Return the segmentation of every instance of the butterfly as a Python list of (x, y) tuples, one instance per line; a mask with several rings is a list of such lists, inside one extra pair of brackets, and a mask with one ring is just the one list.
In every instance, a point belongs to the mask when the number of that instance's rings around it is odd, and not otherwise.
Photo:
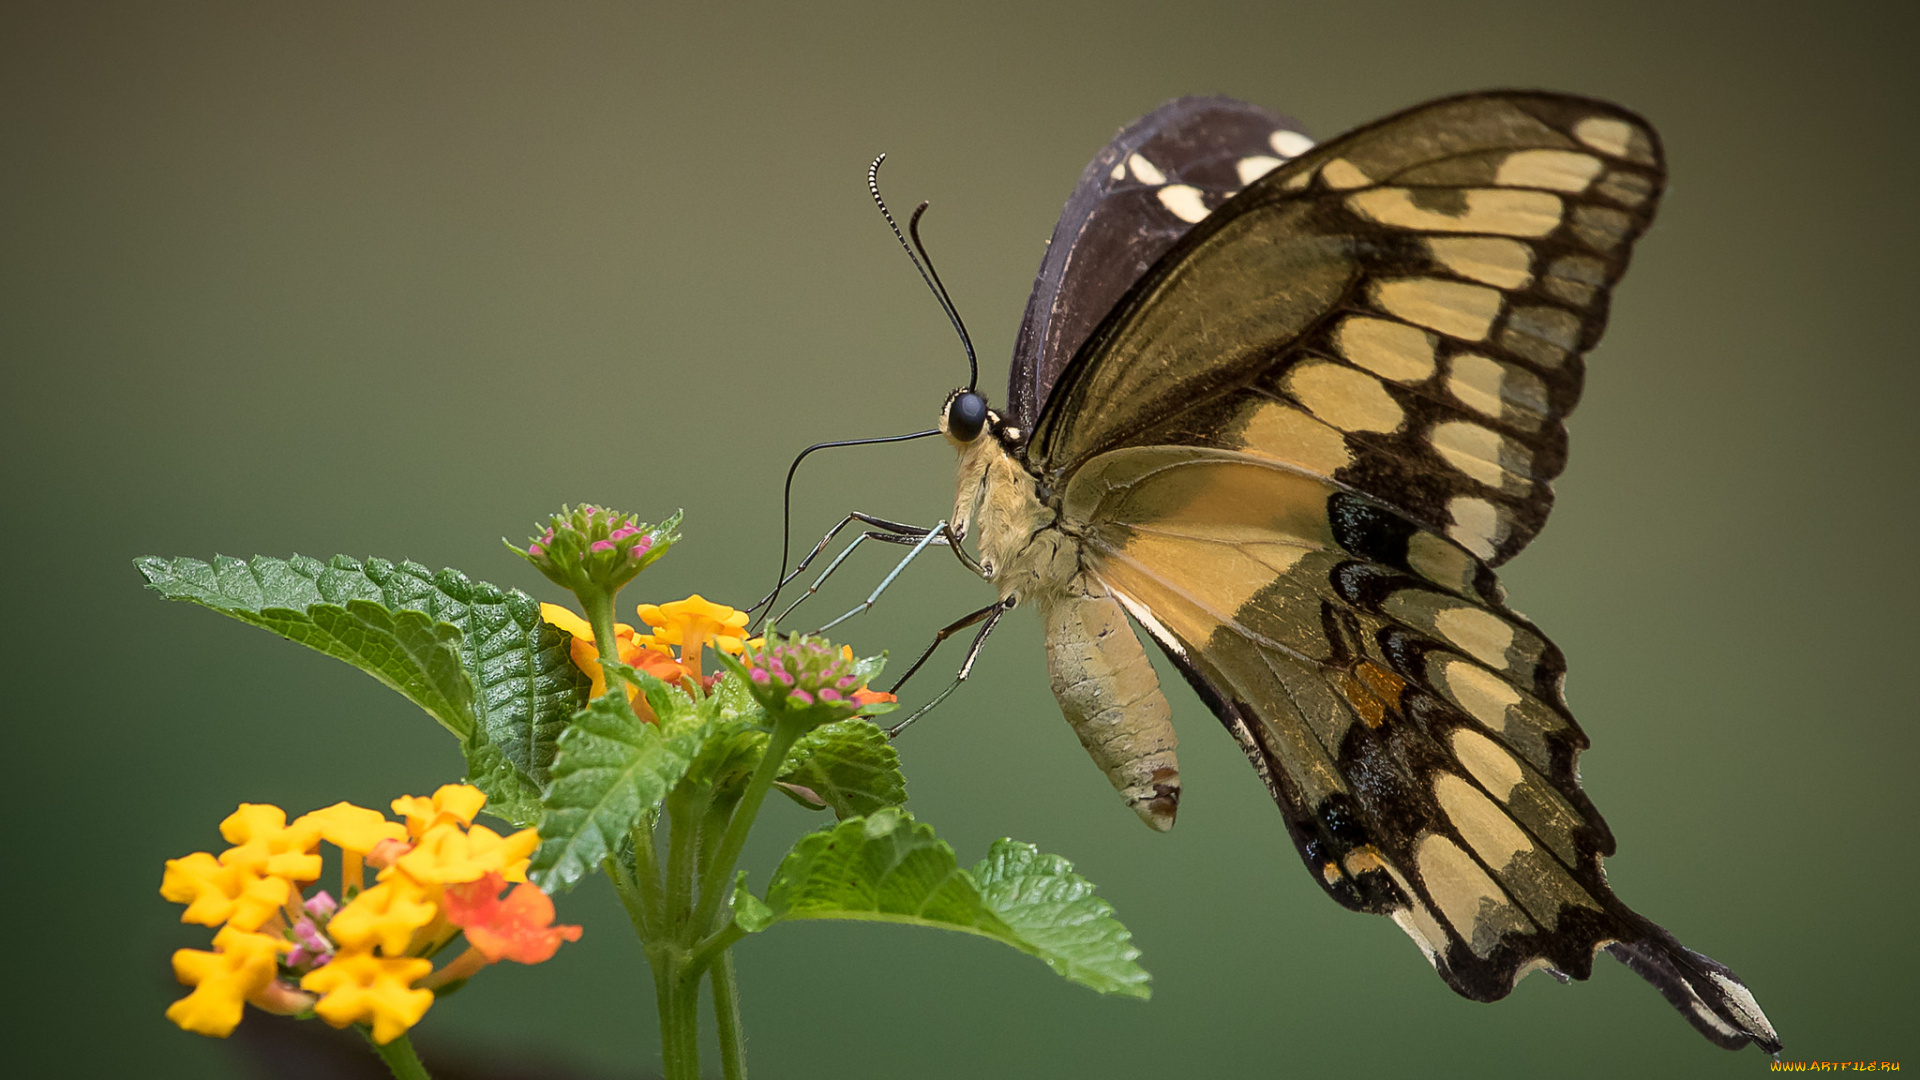
[(977, 568), (1001, 597), (993, 613), (1031, 605), (1043, 620), (1053, 693), (1080, 740), (1128, 804), (1155, 830), (1173, 825), (1181, 790), (1170, 707), (1131, 620), (1165, 653), (1241, 747), (1278, 806), (1307, 870), (1340, 905), (1393, 919), (1458, 994), (1495, 1001), (1533, 969), (1585, 980), (1602, 948), (1649, 981), (1713, 1043), (1778, 1052), (1781, 1043), (1750, 991), (1727, 967), (1690, 949), (1613, 896), (1601, 864), (1616, 842), (1578, 782), (1576, 757), (1589, 744), (1562, 696), (1565, 658), (1537, 627), (1510, 608), (1495, 572), (1544, 527), (1568, 449), (1565, 426), (1634, 240), (1648, 227), (1664, 186), (1663, 151), (1648, 123), (1613, 104), (1560, 94), (1494, 91), (1431, 101), (1316, 146), (1291, 120), (1225, 97), (1179, 98), (1122, 131), (1086, 168), (1054, 232), (1018, 337), (1004, 413), (969, 386), (947, 396), (938, 428), (960, 453), (952, 538), (973, 538)]

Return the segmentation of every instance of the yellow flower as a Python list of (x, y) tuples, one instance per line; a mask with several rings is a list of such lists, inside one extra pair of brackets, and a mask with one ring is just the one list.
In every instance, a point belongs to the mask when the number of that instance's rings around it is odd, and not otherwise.
[(281, 808), (268, 804), (242, 804), (218, 826), (223, 837), (236, 846), (220, 854), (222, 864), (243, 867), (257, 874), (277, 876), (300, 882), (315, 881), (321, 874), (321, 858), (314, 853), (320, 838), (319, 825), (303, 819), (288, 827), (285, 813)]
[(523, 880), (528, 858), (540, 842), (537, 830), (526, 829), (504, 838), (483, 826), (474, 826), (466, 832), (452, 826), (432, 829), (406, 854), (397, 859), (393, 868), (382, 873), (381, 880), (386, 881), (396, 870), (423, 885), (440, 885), (478, 880), (490, 871), (499, 872), (513, 880)]
[(385, 955), (396, 956), (406, 953), (415, 931), (432, 923), (440, 913), (431, 890), (405, 875), (396, 876), (362, 892), (333, 915), (326, 928), (327, 936), (344, 949), (370, 950), (377, 945)]
[(525, 882), (530, 857), (539, 846), (541, 839), (536, 829), (530, 828), (521, 830), (503, 837), (484, 826), (475, 825), (468, 832), (471, 860), (486, 871), (500, 873), (508, 883)]
[(257, 930), (283, 907), (295, 890), (291, 882), (281, 877), (261, 874), (242, 864), (227, 865), (204, 851), (167, 862), (160, 893), (165, 900), (188, 904), (181, 921), (209, 926), (226, 923), (245, 931)]
[(391, 801), (393, 813), (406, 819), (407, 834), (417, 842), (435, 827), (453, 822), (463, 827), (470, 824), (486, 801), (486, 795), (475, 787), (463, 784), (446, 784), (437, 789), (431, 799), (414, 796), (404, 796)]
[(737, 653), (744, 648), (743, 633), (748, 621), (748, 613), (706, 600), (697, 593), (685, 599), (662, 605), (639, 604), (637, 612), (642, 620), (655, 629), (656, 642), (679, 645), (679, 661), (692, 670), (697, 678), (701, 672), (701, 650), (710, 639), (722, 652)]
[(433, 965), (429, 959), (378, 957), (369, 952), (342, 952), (331, 962), (303, 976), (300, 987), (324, 995), (314, 1007), (315, 1013), (332, 1026), (342, 1028), (356, 1022), (370, 1022), (375, 1043), (388, 1044), (418, 1022), (435, 1000), (431, 990), (411, 988), (411, 984), (431, 972)]
[(275, 977), (278, 953), (294, 948), (291, 943), (271, 935), (246, 932), (230, 926), (220, 930), (213, 940), (214, 951), (179, 949), (172, 958), (176, 978), (183, 984), (196, 987), (192, 993), (169, 1006), (165, 1015), (184, 1030), (226, 1038), (241, 1019), (245, 1000), (265, 990)]
[(321, 839), (338, 847), (342, 853), (342, 889), (360, 889), (364, 881), (363, 858), (384, 840), (405, 840), (407, 833), (405, 826), (389, 820), (378, 812), (342, 801), (331, 806), (305, 814), (295, 822), (295, 828), (305, 824), (317, 829)]

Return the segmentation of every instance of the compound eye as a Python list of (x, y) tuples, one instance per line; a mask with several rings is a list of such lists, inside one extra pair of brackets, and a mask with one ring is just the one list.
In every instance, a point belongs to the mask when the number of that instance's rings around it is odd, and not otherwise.
[(988, 411), (987, 403), (981, 395), (969, 391), (957, 394), (949, 404), (947, 414), (947, 434), (961, 442), (970, 442), (979, 436), (987, 421)]

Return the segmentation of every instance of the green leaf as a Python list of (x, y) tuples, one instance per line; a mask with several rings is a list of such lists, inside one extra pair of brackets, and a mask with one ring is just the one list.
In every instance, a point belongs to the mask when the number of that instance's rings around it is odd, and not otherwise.
[(769, 889), (767, 903), (780, 919), (863, 919), (899, 922), (962, 930), (1011, 941), (1013, 932), (983, 901), (972, 881), (960, 868), (950, 846), (936, 838), (931, 826), (916, 823), (909, 813), (888, 808), (866, 818), (853, 818), (801, 838), (782, 862)]
[(737, 875), (730, 903), (734, 923), (747, 933), (757, 933), (776, 921), (771, 909), (745, 887), (746, 872), (742, 871)]
[(999, 841), (972, 874), (960, 868), (950, 847), (903, 810), (890, 808), (802, 837), (777, 870), (765, 903), (774, 917), (743, 928), (752, 931), (781, 920), (834, 919), (885, 921), (957, 930), (992, 938), (1043, 960), (1061, 976), (1101, 992), (1147, 998), (1147, 973), (1138, 967), (1130, 935), (1066, 861), (1012, 841)]
[[(885, 808), (904, 804), (907, 796), (898, 756), (882, 729), (867, 720), (856, 718), (828, 724), (807, 733), (797, 742), (779, 781), (809, 789), (841, 819), (871, 814)], [(803, 805), (813, 805), (789, 791)]]
[(1111, 905), (1095, 895), (1092, 883), (1073, 872), (1073, 865), (1061, 856), (1042, 854), (1032, 845), (1003, 838), (992, 845), (987, 856), (970, 873), (985, 902), (1009, 925), (1030, 951), (1064, 977), (1105, 993), (1116, 993), (1145, 999), (1150, 996), (1149, 974), (1135, 962), (1140, 951), (1130, 943), (1130, 932), (1114, 917)]
[(456, 626), (439, 623), (420, 610), (394, 610), (371, 580), (307, 559), (282, 560), (258, 557), (251, 563), (219, 556), (212, 565), (189, 559), (143, 559), (136, 562), (152, 587), (169, 598), (191, 601), (273, 632), (359, 667), (419, 705), (463, 741), (478, 728), (473, 688), (461, 663), (462, 634)]
[[(578, 713), (561, 736), (539, 829), (544, 840), (531, 862), (532, 878), (544, 889), (569, 888), (622, 846), (641, 815), (656, 808), (687, 771), (718, 717), (712, 705), (700, 707), (658, 680), (641, 673), (634, 680), (643, 686), (659, 725), (640, 720), (622, 693), (603, 694)], [(619, 675), (635, 674), (611, 662), (605, 666)]]
[(516, 829), (537, 826), (543, 813), (540, 791), (508, 760), (500, 749), (483, 739), (472, 739), (463, 749), (468, 771), (467, 782), (479, 788), (487, 795), (486, 812), (507, 822)]
[(297, 555), (290, 559), (217, 557), (212, 564), (190, 559), (141, 558), (135, 562), (152, 588), (169, 598), (197, 603), (352, 663), (414, 701), (462, 739), (472, 779), (490, 795), (489, 812), (501, 813), (547, 784), (558, 734), (584, 700), (589, 680), (571, 663), (568, 635), (540, 619), (538, 603), (523, 593), (473, 581), (450, 569), (434, 574), (418, 564), (336, 557), (328, 563)]

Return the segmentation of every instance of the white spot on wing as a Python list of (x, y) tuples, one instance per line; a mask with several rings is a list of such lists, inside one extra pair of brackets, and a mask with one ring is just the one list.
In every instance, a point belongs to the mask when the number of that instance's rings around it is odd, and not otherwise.
[(1335, 158), (1321, 168), (1320, 173), (1326, 185), (1332, 188), (1343, 190), (1364, 187), (1373, 183), (1372, 179), (1359, 168), (1343, 158)]
[(1482, 559), (1492, 558), (1496, 551), (1496, 544), (1503, 530), (1499, 508), (1487, 500), (1469, 496), (1460, 496), (1449, 500), (1448, 509), (1452, 522), (1447, 531), (1449, 537)]
[(1317, 418), (1343, 431), (1390, 432), (1396, 430), (1405, 419), (1404, 411), (1377, 379), (1358, 370), (1327, 362), (1313, 361), (1296, 366), (1286, 377), (1285, 388)]
[(1570, 151), (1547, 149), (1532, 149), (1512, 153), (1503, 160), (1496, 173), (1495, 183), (1504, 186), (1545, 188), (1574, 193), (1584, 191), (1602, 168), (1602, 161), (1589, 155)]
[(1157, 197), (1168, 210), (1184, 221), (1194, 223), (1204, 219), (1210, 212), (1204, 203), (1200, 189), (1187, 185), (1175, 184), (1163, 187), (1157, 193)]
[(1281, 159), (1263, 155), (1255, 155), (1240, 159), (1235, 166), (1242, 186), (1250, 184), (1282, 164)]
[(1461, 763), (1481, 786), (1501, 802), (1508, 802), (1513, 790), (1521, 781), (1524, 775), (1518, 762), (1490, 738), (1471, 728), (1459, 727), (1452, 733), (1451, 746)]
[[(1562, 205), (1560, 197), (1542, 190), (1503, 188), (1461, 189), (1462, 208), (1456, 213), (1416, 205), (1413, 191), (1406, 188), (1379, 188), (1350, 195), (1348, 203), (1355, 211), (1381, 224), (1424, 231), (1502, 234), (1512, 236), (1539, 237), (1552, 233), (1561, 221)], [(1336, 184), (1329, 175), (1331, 187), (1358, 186)], [(1330, 175), (1334, 162), (1325, 169)]]
[(1357, 366), (1365, 368), (1383, 377), (1404, 383), (1420, 382), (1432, 376), (1435, 370), (1434, 345), (1427, 331), (1400, 322), (1363, 316), (1351, 316), (1342, 323), (1336, 333), (1336, 343), (1343, 356)]
[(1111, 171), (1110, 178), (1114, 181), (1119, 181), (1125, 178), (1126, 174), (1126, 164), (1122, 162), (1115, 165)]
[(1435, 618), (1436, 629), (1450, 642), (1489, 667), (1504, 668), (1509, 666), (1508, 651), (1514, 641), (1514, 629), (1510, 624), (1480, 607), (1452, 607), (1438, 612)]
[(1128, 160), (1128, 164), (1136, 178), (1144, 183), (1152, 185), (1159, 185), (1166, 182), (1166, 176), (1142, 155), (1138, 153), (1133, 153)]
[(1605, 117), (1590, 117), (1579, 122), (1574, 129), (1574, 134), (1580, 141), (1593, 148), (1617, 157), (1628, 157), (1634, 131), (1631, 125), (1623, 121)]
[(1406, 278), (1377, 282), (1373, 289), (1373, 299), (1387, 312), (1416, 325), (1427, 327), (1464, 340), (1476, 341), (1485, 339), (1502, 307), (1502, 294), (1494, 288), (1432, 278)]
[(1297, 157), (1313, 147), (1315, 141), (1300, 133), (1283, 129), (1274, 131), (1269, 137), (1269, 143), (1278, 155), (1284, 157)]

